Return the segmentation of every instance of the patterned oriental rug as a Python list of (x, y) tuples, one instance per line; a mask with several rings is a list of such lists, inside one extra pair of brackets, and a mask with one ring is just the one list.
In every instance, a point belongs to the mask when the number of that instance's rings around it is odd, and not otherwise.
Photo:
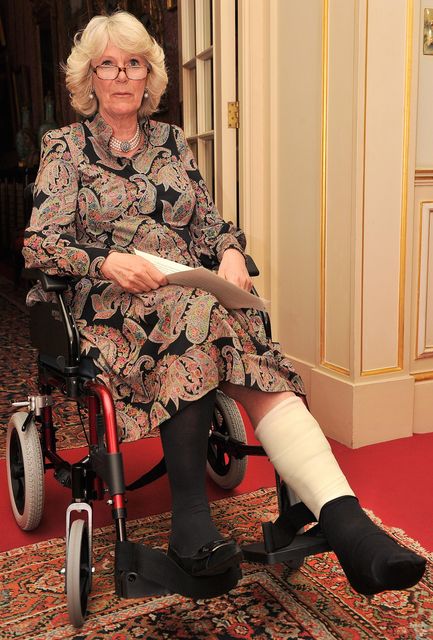
[[(201, 640), (263, 639), (344, 640), (418, 640), (433, 638), (433, 602), (432, 557), (399, 529), (388, 530), (399, 542), (423, 554), (429, 561), (425, 579), (415, 587), (405, 592), (389, 592), (368, 598), (356, 594), (349, 585), (334, 555), (330, 553), (310, 557), (298, 571), (291, 571), (285, 565), (267, 566), (249, 563), (243, 563), (243, 577), (236, 588), (226, 595), (215, 599), (194, 601), (177, 595), (128, 600), (122, 600), (115, 596), (113, 582), (114, 532), (111, 526), (96, 530), (94, 541), (94, 564), (96, 569), (87, 618), (83, 629), (77, 630), (69, 626), (62, 578), (59, 572), (64, 563), (64, 540), (59, 538), (0, 554), (0, 589), (2, 594), (0, 632), (1, 640), (54, 640), (68, 638), (79, 640), (124, 640), (141, 639), (152, 640), (182, 638)], [(275, 518), (277, 511), (273, 490), (262, 489), (248, 494), (224, 499), (213, 503), (213, 515), (224, 534), (232, 536), (242, 543), (260, 539), (260, 521)], [(140, 519), (129, 523), (129, 539), (136, 542), (146, 540), (150, 545), (166, 548), (170, 523), (170, 513)]]

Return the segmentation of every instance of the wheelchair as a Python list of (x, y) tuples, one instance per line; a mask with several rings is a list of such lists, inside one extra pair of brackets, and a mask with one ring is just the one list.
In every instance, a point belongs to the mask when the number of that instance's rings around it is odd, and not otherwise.
[[(131, 484), (125, 485), (123, 464), (113, 399), (108, 388), (97, 380), (97, 370), (91, 358), (80, 355), (80, 338), (73, 316), (65, 298), (68, 283), (66, 278), (49, 276), (38, 270), (25, 270), (24, 277), (40, 283), (44, 292), (51, 294), (51, 301), (37, 303), (29, 308), (31, 341), (38, 352), (38, 394), (13, 403), (17, 410), (9, 420), (7, 436), (7, 471), (10, 502), (17, 525), (27, 531), (35, 529), (41, 521), (44, 504), (44, 474), (52, 469), (57, 481), (71, 492), (71, 501), (66, 513), (66, 556), (64, 572), (67, 607), (71, 624), (78, 628), (84, 624), (94, 569), (92, 563), (92, 502), (105, 499), (112, 508), (116, 537), (114, 584), (116, 593), (122, 599), (176, 593), (195, 599), (217, 597), (235, 587), (241, 575), (240, 567), (232, 568), (219, 576), (193, 577), (185, 572), (161, 550), (128, 541), (126, 519), (126, 491), (137, 489), (162, 476), (166, 471), (164, 459)], [(276, 473), (276, 487), (279, 515), (275, 522), (262, 523), (263, 541), (242, 546), (243, 557), (246, 561), (272, 564), (283, 562), (293, 569), (300, 568), (306, 556), (325, 551), (329, 548), (317, 524), (306, 530), (305, 525), (314, 521), (314, 517), (280, 480)], [(236, 403), (218, 391), (209, 437), (207, 466), (209, 475), (223, 489), (233, 489), (241, 483), (245, 475), (248, 455), (267, 456), (261, 445), (248, 445), (243, 418)], [(78, 409), (85, 408), (88, 414), (86, 435), (88, 450), (85, 457), (74, 463), (66, 462), (56, 450), (56, 427), (53, 422), (53, 390), (60, 390), (65, 399), (77, 403)], [(250, 258), (248, 265), (251, 276), (259, 273)], [(269, 318), (264, 314), (265, 329), (270, 337)]]

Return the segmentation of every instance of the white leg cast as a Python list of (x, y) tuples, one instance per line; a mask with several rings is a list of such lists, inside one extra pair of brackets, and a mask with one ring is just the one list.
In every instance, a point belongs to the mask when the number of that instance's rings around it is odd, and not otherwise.
[(318, 519), (322, 506), (337, 497), (354, 494), (331, 450), (330, 446), (319, 425), (298, 396), (291, 396), (272, 408), (258, 423), (255, 433), (280, 477), (299, 497)]

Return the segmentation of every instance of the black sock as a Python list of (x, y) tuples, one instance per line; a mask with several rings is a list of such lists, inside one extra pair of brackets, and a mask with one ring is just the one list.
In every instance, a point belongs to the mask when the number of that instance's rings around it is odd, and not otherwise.
[(199, 400), (192, 402), (160, 427), (161, 438), (167, 467), (172, 496), (172, 529), (170, 539), (170, 544), (180, 556), (192, 556), (205, 544), (222, 537), (211, 518), (205, 483), (208, 440), (216, 394), (215, 389)]
[(426, 561), (420, 556), (401, 546), (370, 520), (360, 506), (358, 500), (352, 496), (343, 496), (325, 504), (321, 511), (319, 522), (322, 530), (339, 561), (352, 587), (361, 594), (370, 595), (386, 590), (396, 590), (409, 588), (420, 580), (424, 572)]

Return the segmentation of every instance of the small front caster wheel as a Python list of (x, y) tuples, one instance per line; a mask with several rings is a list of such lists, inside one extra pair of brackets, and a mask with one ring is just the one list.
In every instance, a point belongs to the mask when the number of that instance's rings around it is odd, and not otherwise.
[(84, 520), (78, 519), (73, 521), (69, 533), (69, 538), (67, 547), (66, 566), (66, 584), (67, 604), (68, 612), (71, 624), (75, 627), (81, 627), (84, 622), (87, 609), (88, 596), (91, 590), (92, 574), (92, 560), (90, 556), (88, 528)]

